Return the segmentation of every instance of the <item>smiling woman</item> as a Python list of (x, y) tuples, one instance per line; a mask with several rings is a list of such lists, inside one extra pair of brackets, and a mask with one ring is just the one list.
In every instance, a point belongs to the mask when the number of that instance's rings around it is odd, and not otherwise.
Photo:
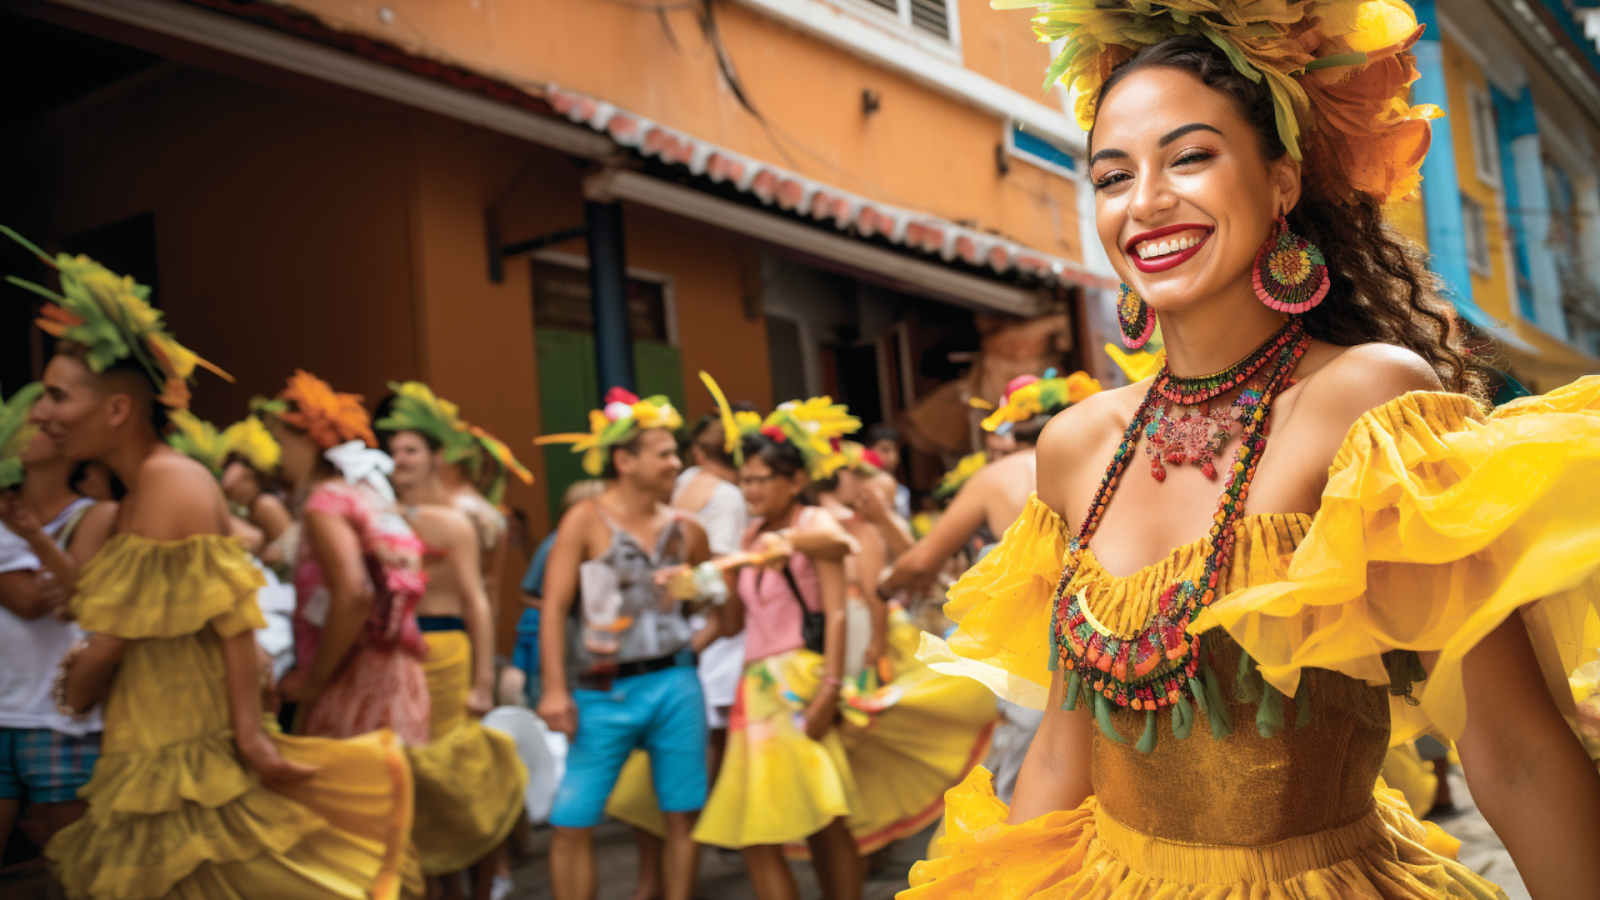
[[(1470, 393), (1480, 384), (1420, 253), (1383, 224), (1381, 206), (1415, 189), (1430, 111), (1406, 104), (1417, 21), (1399, 0), (1220, 0), (1049, 0), (1037, 22), (1042, 37), (1067, 39), (1057, 69), (1078, 89), (1080, 123), (1089, 130), (1097, 232), (1125, 287), (1118, 311), (1130, 346), (1161, 324), (1167, 362), (1153, 378), (1090, 397), (1053, 419), (1039, 441), (1037, 494), (998, 547), (953, 588), (945, 612), (959, 624), (947, 647), (929, 639), (924, 658), (942, 671), (976, 677), (1017, 703), (1049, 699), (1008, 810), (981, 772), (947, 797), (946, 831), (902, 898), (1080, 898), (1411, 900), (1504, 895), (1454, 859), (1455, 841), (1411, 813), (1377, 778), (1387, 746), (1432, 729), (1456, 739), (1475, 796), (1540, 900), (1592, 894), (1600, 866), (1585, 849), (1600, 835), (1600, 776), (1562, 716), (1571, 696), (1547, 691), (1540, 670), (1567, 672), (1592, 655), (1578, 625), (1595, 612), (1597, 564), (1566, 549), (1599, 542), (1600, 378), (1488, 412)], [(1141, 444), (1152, 478), (1128, 470)]]

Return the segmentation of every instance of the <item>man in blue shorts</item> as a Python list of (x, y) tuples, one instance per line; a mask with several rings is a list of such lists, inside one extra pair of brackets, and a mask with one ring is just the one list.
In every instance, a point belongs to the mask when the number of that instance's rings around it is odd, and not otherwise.
[[(713, 608), (706, 627), (694, 631), (684, 608), (657, 583), (657, 571), (686, 563), (694, 566), (711, 559), (705, 532), (692, 518), (667, 506), (682, 466), (672, 432), (682, 421), (662, 397), (643, 400), (613, 388), (594, 438), (599, 445), (589, 461), (609, 485), (597, 498), (578, 503), (563, 517), (547, 564), (539, 635), (543, 688), (537, 711), (550, 727), (571, 737), (564, 779), (553, 804), (550, 864), (554, 900), (593, 900), (599, 887), (592, 835), (626, 760), (635, 748), (648, 751), (655, 790), (667, 824), (663, 879), (665, 900), (691, 900), (699, 854), (690, 834), (707, 794), (707, 730), (702, 689), (695, 668), (695, 653), (720, 634), (720, 621)], [(568, 653), (575, 675), (568, 684)]]

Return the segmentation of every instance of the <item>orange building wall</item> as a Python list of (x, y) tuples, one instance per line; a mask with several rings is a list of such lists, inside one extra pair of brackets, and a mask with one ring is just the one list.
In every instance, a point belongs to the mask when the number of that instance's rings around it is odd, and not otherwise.
[[(531, 0), (474, 4), (410, 0), (299, 0), (298, 5), (334, 27), (394, 43), (414, 54), (449, 62), (539, 92), (551, 83), (598, 97), (709, 142), (874, 199), (1003, 234), (1047, 252), (1078, 259), (1075, 195), (1072, 182), (1034, 170), (1036, 177), (1000, 176), (994, 161), (1005, 123), (994, 116), (735, 3), (715, 3), (719, 31), (746, 92), (768, 125), (741, 107), (718, 73), (715, 54), (690, 10), (667, 12), (670, 35), (654, 10), (598, 0)], [(1024, 14), (993, 13), (974, 0), (961, 7), (962, 42), (969, 67), (1059, 109), (1057, 94), (1039, 91), (1050, 52), (1035, 40)], [(882, 108), (870, 117), (861, 111), (863, 89), (878, 91)], [(393, 13), (387, 25), (378, 16), (379, 5)]]
[(765, 319), (755, 298), (756, 318), (746, 318), (743, 308), (744, 291), (758, 289), (756, 256), (725, 237), (651, 210), (627, 207), (625, 225), (629, 264), (673, 275), (685, 382), (686, 417), (689, 421), (714, 411), (714, 402), (696, 376), (701, 369), (714, 375), (730, 399), (754, 402), (762, 409), (770, 408), (772, 398)]
[(295, 366), (305, 366), (345, 390), (380, 397), (385, 379), (413, 377), (417, 371), (411, 274), (400, 264), (409, 255), (402, 131), (393, 121), (181, 68), (103, 103), (58, 117), (40, 134), (39, 175), (50, 180), (37, 239), (48, 242), (147, 211), (154, 211), (160, 283), (156, 304), (167, 313), (179, 338), (238, 378), (235, 385), (201, 372), (193, 400), (196, 413), (224, 425), (244, 416), (251, 395), (276, 393)]

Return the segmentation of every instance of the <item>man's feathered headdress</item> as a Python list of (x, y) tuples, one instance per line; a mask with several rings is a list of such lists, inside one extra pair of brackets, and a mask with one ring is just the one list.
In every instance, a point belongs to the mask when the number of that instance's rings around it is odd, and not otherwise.
[(0, 231), (58, 271), (62, 294), (13, 275), (5, 280), (49, 300), (36, 323), (48, 335), (83, 346), (87, 365), (97, 374), (121, 361), (132, 361), (141, 367), (158, 390), (157, 402), (170, 409), (187, 409), (190, 399), (188, 383), (198, 365), (231, 382), (234, 378), (179, 343), (165, 327), (163, 313), (149, 306), (149, 287), (136, 283), (130, 276), (118, 276), (85, 255), (59, 254), (53, 258), (6, 226), (0, 225)]
[(481, 483), (490, 502), (497, 505), (502, 502), (508, 476), (514, 474), (527, 485), (533, 482), (532, 473), (515, 458), (506, 445), (481, 428), (470, 424), (459, 415), (459, 405), (439, 397), (424, 383), (413, 381), (402, 383), (390, 382), (389, 387), (396, 395), (389, 414), (375, 423), (378, 429), (388, 431), (412, 430), (425, 435), (443, 450), (446, 462), (465, 464), (473, 480)]
[(540, 446), (562, 443), (572, 444), (572, 453), (583, 453), (582, 467), (590, 476), (599, 477), (604, 470), (606, 451), (611, 447), (627, 443), (643, 430), (657, 428), (675, 431), (683, 425), (682, 415), (671, 405), (671, 400), (662, 394), (642, 399), (628, 390), (613, 386), (606, 395), (604, 408), (589, 412), (590, 432), (542, 435), (533, 442)]

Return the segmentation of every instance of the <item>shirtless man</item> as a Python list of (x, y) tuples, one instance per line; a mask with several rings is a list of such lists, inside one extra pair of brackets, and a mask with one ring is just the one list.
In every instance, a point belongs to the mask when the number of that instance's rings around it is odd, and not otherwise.
[(391, 478), (403, 516), (428, 549), (423, 562), (428, 585), (415, 613), (429, 644), (423, 664), (431, 700), (430, 745), (464, 728), (473, 730), (469, 738), (453, 737), (448, 744), (417, 751), (418, 756), (451, 755), (432, 759), (440, 765), (417, 765), (417, 841), (425, 874), (443, 877), (443, 897), (459, 897), (458, 865), (470, 864), (474, 899), (488, 900), (503, 863), (505, 839), (519, 817), (527, 774), (516, 757), (514, 741), (484, 729), (476, 722), (493, 707), (494, 659), (493, 619), (480, 567), (480, 534), (469, 517), (453, 501), (440, 475), (452, 466), (444, 462), (440, 439), (452, 437), (442, 420), (423, 420), (417, 427), (439, 426), (439, 434), (409, 428), (387, 431), (385, 425), (404, 418), (378, 418), (377, 427), (395, 464)]

